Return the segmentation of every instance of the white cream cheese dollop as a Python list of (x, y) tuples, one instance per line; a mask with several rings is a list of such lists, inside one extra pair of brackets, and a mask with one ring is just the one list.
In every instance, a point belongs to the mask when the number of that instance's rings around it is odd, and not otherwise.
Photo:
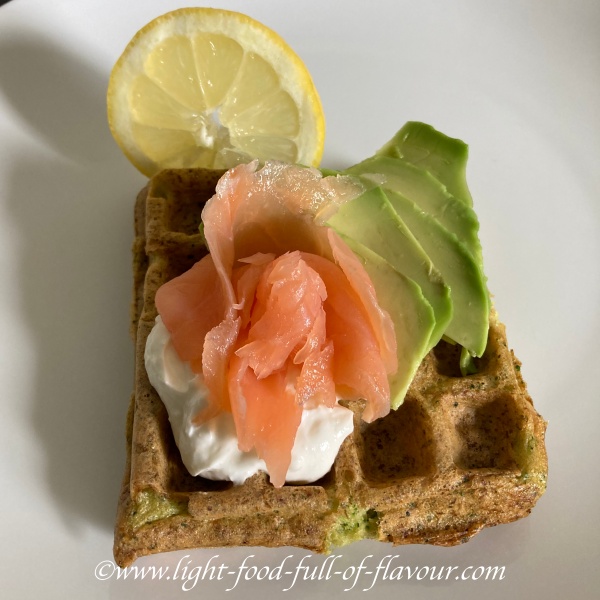
[[(176, 443), (180, 451), (183, 463), (191, 474), (214, 480), (227, 480), (239, 485), (259, 471), (267, 472), (265, 462), (258, 457), (255, 451), (243, 452), (239, 450), (233, 415), (225, 411), (198, 427), (192, 423), (192, 419), (207, 403), (207, 390), (201, 378), (192, 371), (188, 363), (181, 361), (170, 340), (170, 336), (159, 315), (147, 341), (145, 351), (145, 364), (150, 382), (158, 393), (166, 407)], [(338, 405), (332, 408), (324, 406), (303, 410), (301, 423), (298, 429), (292, 452), (291, 463), (286, 476), (286, 483), (309, 483), (317, 480), (329, 471), (343, 441), (353, 431), (353, 415), (349, 409)]]

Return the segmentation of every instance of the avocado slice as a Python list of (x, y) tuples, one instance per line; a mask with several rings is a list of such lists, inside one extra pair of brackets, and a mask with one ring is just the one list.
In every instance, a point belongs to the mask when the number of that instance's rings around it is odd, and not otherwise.
[(401, 405), (411, 382), (422, 360), (429, 350), (429, 341), (435, 326), (434, 311), (425, 298), (420, 287), (413, 281), (400, 273), (380, 256), (362, 244), (346, 236), (339, 234), (362, 263), (375, 287), (379, 305), (388, 312), (394, 324), (397, 343), (398, 371), (389, 377), (391, 408), (396, 409)]
[(427, 124), (419, 122), (407, 122), (388, 143), (383, 146), (377, 153), (379, 155), (395, 157), (429, 172), (443, 184), (451, 194), (467, 206), (472, 207), (472, 198), (466, 182), (466, 167), (468, 156), (468, 146), (461, 140), (449, 137)]
[(387, 190), (386, 194), (395, 211), (412, 233), (430, 258), (444, 280), (450, 287), (453, 304), (453, 317), (446, 330), (445, 335), (460, 344), (475, 356), (481, 356), (486, 348), (489, 325), (489, 301), (485, 279), (480, 268), (471, 254), (456, 236), (443, 227), (437, 220), (420, 210), (412, 201), (397, 193)]
[(410, 231), (399, 217), (382, 189), (378, 187), (373, 187), (357, 197), (340, 206), (339, 210), (326, 221), (327, 225), (335, 229), (338, 233), (363, 245), (382, 258), (398, 271), (419, 285), (424, 296), (433, 309), (435, 322), (428, 344), (427, 351), (435, 346), (441, 338), (452, 318), (453, 310), (449, 287), (445, 283), (429, 257)]
[[(477, 217), (473, 209), (466, 206), (449, 193), (445, 188), (433, 175), (398, 158), (376, 155), (349, 168), (344, 172), (357, 176), (367, 177), (385, 189), (398, 193), (414, 202), (419, 208), (438, 220), (447, 230), (456, 235), (471, 253), (481, 268), (483, 261), (480, 241), (478, 236), (479, 224)], [(381, 175), (386, 180), (381, 182)]]

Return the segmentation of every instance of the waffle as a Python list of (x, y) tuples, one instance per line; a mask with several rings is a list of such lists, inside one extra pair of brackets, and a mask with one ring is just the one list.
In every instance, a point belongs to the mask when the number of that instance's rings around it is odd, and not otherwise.
[(447, 546), (464, 542), (484, 527), (510, 522), (527, 515), (546, 488), (547, 459), (544, 442), (546, 424), (534, 408), (521, 375), (521, 365), (507, 345), (504, 327), (492, 313), (488, 345), (476, 375), (460, 376), (458, 348), (443, 341), (424, 359), (401, 407), (384, 418), (369, 424), (360, 421), (361, 402), (344, 403), (354, 411), (355, 429), (343, 444), (329, 474), (312, 484), (273, 487), (265, 474), (257, 474), (239, 486), (191, 476), (182, 463), (162, 401), (148, 381), (143, 359), (146, 339), (155, 321), (154, 294), (160, 285), (189, 268), (207, 252), (198, 229), (203, 202), (211, 196), (221, 172), (200, 170), (168, 170), (158, 174), (138, 196), (135, 213), (134, 282), (131, 329), (136, 349), (135, 387), (127, 419), (127, 465), (118, 507), (114, 552), (117, 563), (123, 567), (146, 554), (197, 547), (234, 546), (297, 546), (321, 553), (358, 539), (372, 538), (397, 544), (424, 543)]

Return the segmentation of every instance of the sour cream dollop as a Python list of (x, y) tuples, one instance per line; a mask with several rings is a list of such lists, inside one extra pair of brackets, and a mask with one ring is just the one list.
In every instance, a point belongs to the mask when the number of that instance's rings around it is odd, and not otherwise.
[[(145, 351), (145, 364), (150, 382), (158, 393), (167, 410), (175, 439), (183, 461), (190, 474), (214, 480), (225, 480), (240, 484), (259, 471), (268, 472), (264, 461), (258, 457), (255, 451), (243, 452), (239, 450), (234, 421), (231, 413), (223, 412), (199, 426), (193, 424), (192, 419), (207, 403), (207, 390), (200, 376), (194, 374), (188, 363), (182, 361), (172, 345), (169, 333), (159, 316), (147, 340)], [(331, 468), (343, 441), (353, 431), (353, 413), (340, 405), (330, 408), (322, 405), (315, 408), (304, 409), (292, 451), (291, 463), (286, 476), (286, 483), (311, 483), (324, 476)]]

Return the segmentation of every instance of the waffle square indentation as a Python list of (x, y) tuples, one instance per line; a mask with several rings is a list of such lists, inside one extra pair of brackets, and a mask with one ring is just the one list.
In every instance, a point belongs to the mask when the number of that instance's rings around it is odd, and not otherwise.
[(503, 393), (482, 404), (459, 403), (455, 413), (455, 425), (458, 443), (454, 459), (457, 466), (463, 469), (481, 469), (490, 468), (506, 470), (512, 470), (518, 468), (515, 450), (520, 444), (521, 433), (523, 429), (523, 416), (511, 395)]
[(365, 479), (373, 483), (395, 484), (403, 479), (431, 474), (435, 469), (435, 453), (431, 420), (427, 412), (418, 400), (409, 396), (399, 410), (393, 411), (384, 418), (369, 424), (362, 423), (359, 435), (359, 459)]

